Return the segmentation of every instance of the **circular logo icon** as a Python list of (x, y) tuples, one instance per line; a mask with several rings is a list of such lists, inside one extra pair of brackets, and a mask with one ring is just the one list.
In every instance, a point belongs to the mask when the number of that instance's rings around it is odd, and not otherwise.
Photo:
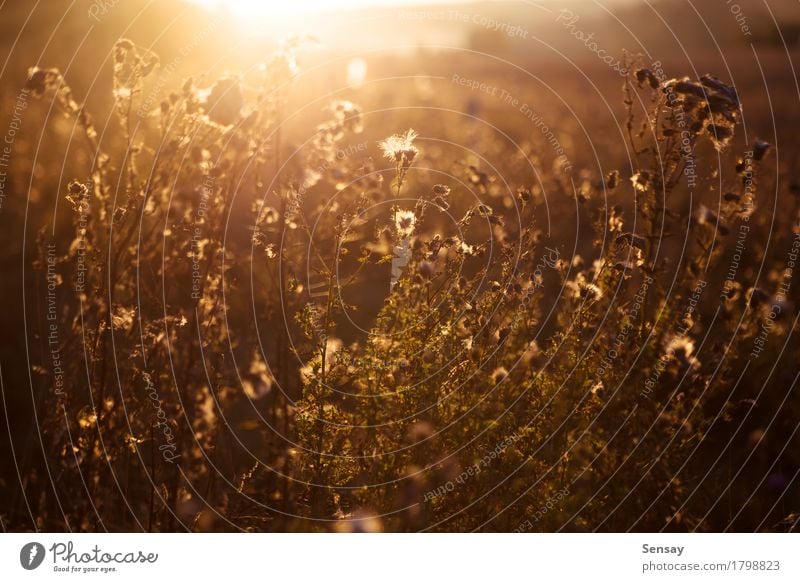
[(37, 542), (30, 542), (23, 546), (20, 552), (20, 562), (23, 568), (27, 570), (33, 570), (40, 566), (45, 557), (45, 549), (43, 545)]

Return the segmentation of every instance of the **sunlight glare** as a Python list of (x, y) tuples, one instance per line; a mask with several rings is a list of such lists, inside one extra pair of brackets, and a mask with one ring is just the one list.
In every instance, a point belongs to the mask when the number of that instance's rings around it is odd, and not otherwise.
[(245, 17), (279, 15), (296, 15), (311, 14), (351, 9), (410, 6), (424, 4), (449, 4), (456, 3), (460, 0), (430, 0), (426, 2), (418, 0), (293, 0), (289, 2), (274, 2), (262, 0), (188, 0), (192, 3), (200, 5), (207, 9), (228, 11), (232, 14)]

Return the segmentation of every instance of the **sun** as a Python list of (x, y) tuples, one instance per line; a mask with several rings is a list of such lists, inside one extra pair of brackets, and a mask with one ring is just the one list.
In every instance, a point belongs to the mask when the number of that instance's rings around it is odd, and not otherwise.
[(379, 7), (406, 6), (425, 4), (445, 4), (458, 2), (458, 0), (398, 0), (290, 0), (286, 2), (275, 2), (263, 0), (187, 0), (191, 2), (213, 10), (224, 10), (234, 15), (246, 17), (280, 15), (301, 15), (352, 9)]
[(222, 10), (238, 16), (266, 16), (274, 14), (298, 14), (343, 8), (353, 4), (350, 0), (295, 0), (291, 2), (266, 2), (262, 0), (188, 0), (191, 2), (213, 10)]

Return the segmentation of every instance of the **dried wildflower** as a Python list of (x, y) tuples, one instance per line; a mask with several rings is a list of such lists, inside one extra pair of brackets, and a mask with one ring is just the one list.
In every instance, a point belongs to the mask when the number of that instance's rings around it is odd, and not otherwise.
[(626, 232), (621, 234), (617, 236), (616, 241), (618, 243), (623, 243), (628, 245), (634, 247), (641, 249), (645, 249), (646, 239), (643, 237), (630, 232)]
[[(689, 131), (694, 136), (704, 135), (710, 139), (716, 149), (720, 151), (726, 147), (733, 138), (734, 128), (740, 114), (740, 104), (736, 90), (710, 75), (703, 75), (698, 82), (691, 80), (687, 77), (680, 79), (673, 79), (664, 83), (664, 92), (670, 96), (669, 100), (671, 107), (681, 107), (689, 118)], [(676, 135), (676, 128), (664, 128), (664, 136)]]
[(132, 90), (128, 87), (117, 87), (113, 92), (114, 98), (120, 100), (129, 99), (132, 95)]
[[(734, 124), (737, 110), (732, 102), (726, 98), (718, 95), (710, 95), (708, 97), (707, 104), (708, 112), (720, 115), (728, 121)], [(706, 117), (705, 111), (702, 116)]]
[(642, 87), (645, 82), (654, 90), (659, 87), (659, 82), (656, 76), (650, 69), (646, 68), (642, 68), (635, 71), (635, 76), (640, 87)]
[(727, 280), (723, 288), (722, 294), (728, 302), (732, 302), (737, 300), (741, 296), (742, 286), (738, 281)]
[(498, 384), (504, 380), (508, 376), (508, 372), (505, 367), (499, 366), (492, 372), (491, 376), (491, 380), (494, 385)]
[[(498, 343), (502, 343), (511, 335), (512, 329), (510, 326), (505, 326), (497, 331), (497, 339)], [(515, 287), (514, 292), (519, 292)]]
[(277, 223), (279, 219), (279, 215), (278, 211), (274, 208), (267, 206), (263, 206), (260, 211), (259, 222), (264, 224), (271, 225)]
[(270, 243), (265, 245), (264, 246), (264, 252), (265, 256), (269, 259), (275, 259), (278, 255), (276, 244)]
[(630, 179), (635, 189), (640, 192), (646, 192), (651, 184), (651, 176), (649, 171), (643, 170), (633, 175)]
[(700, 363), (698, 359), (692, 355), (695, 348), (693, 341), (689, 338), (683, 335), (678, 335), (668, 339), (665, 350), (668, 357), (676, 361), (682, 370), (689, 368), (695, 368), (699, 367)]
[(720, 151), (728, 145), (732, 139), (734, 134), (732, 127), (731, 127), (717, 123), (709, 123), (706, 127), (706, 132), (717, 150)]
[(700, 83), (691, 81), (687, 78), (679, 80), (673, 80), (668, 83), (665, 91), (670, 89), (680, 94), (685, 95), (692, 95), (700, 99), (704, 99), (706, 96), (706, 91)]
[(413, 211), (397, 209), (394, 215), (394, 222), (397, 235), (402, 238), (407, 238), (413, 234), (416, 223), (416, 216)]
[(77, 416), (77, 420), (80, 428), (84, 429), (88, 429), (95, 425), (97, 421), (97, 415), (94, 409), (89, 406), (85, 406), (78, 412)]
[(68, 187), (68, 192), (66, 199), (70, 204), (75, 212), (79, 213), (87, 211), (88, 207), (85, 202), (85, 199), (88, 194), (88, 189), (86, 185), (77, 181), (72, 181)]
[(112, 316), (112, 325), (113, 329), (118, 330), (130, 331), (133, 325), (136, 311), (134, 308), (128, 309), (121, 306), (116, 307)]
[(586, 276), (582, 273), (578, 273), (574, 281), (568, 281), (565, 283), (565, 287), (574, 299), (582, 299), (591, 302), (601, 299), (603, 295), (602, 289), (595, 284), (587, 280)]
[(378, 143), (387, 159), (397, 162), (402, 168), (408, 168), (413, 162), (418, 152), (418, 148), (412, 144), (418, 135), (413, 129), (409, 129), (405, 134), (395, 134)]
[(582, 297), (589, 301), (596, 301), (603, 297), (603, 293), (600, 287), (595, 284), (587, 282), (581, 286), (580, 292)]
[(432, 204), (439, 208), (441, 211), (445, 211), (449, 209), (450, 205), (448, 201), (444, 197), (440, 196), (437, 196), (432, 200)]
[(479, 187), (481, 191), (485, 191), (486, 189), (492, 181), (488, 174), (479, 170), (478, 168), (471, 164), (467, 169), (467, 177), (470, 183)]
[(136, 453), (138, 445), (146, 441), (142, 438), (136, 437), (130, 434), (125, 436), (124, 442), (128, 449), (132, 453)]
[(473, 256), (476, 254), (476, 250), (474, 246), (469, 244), (464, 241), (460, 241), (457, 248), (460, 253), (466, 256)]
[(620, 216), (614, 212), (611, 212), (608, 219), (608, 228), (610, 233), (620, 232), (624, 226), (624, 222), (621, 216)]
[(121, 50), (129, 51), (133, 49), (135, 45), (131, 40), (124, 38), (120, 38), (115, 44), (115, 48)]
[(248, 373), (242, 375), (242, 386), (245, 393), (250, 399), (259, 399), (268, 395), (272, 390), (275, 381), (270, 368), (258, 352), (256, 352), (251, 361)]
[(740, 103), (738, 94), (734, 88), (724, 83), (717, 78), (708, 74), (704, 74), (700, 79), (701, 82), (706, 88), (711, 90), (718, 95), (722, 96), (726, 99), (737, 109), (740, 107)]
[(48, 90), (56, 88), (61, 80), (61, 75), (57, 69), (41, 69), (37, 67), (33, 67), (28, 70), (28, 77), (25, 86), (26, 89), (31, 92), (34, 97), (40, 97)]

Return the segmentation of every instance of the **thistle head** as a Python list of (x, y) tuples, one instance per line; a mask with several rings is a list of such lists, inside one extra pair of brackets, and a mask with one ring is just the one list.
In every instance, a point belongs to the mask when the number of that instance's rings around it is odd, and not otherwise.
[(414, 160), (419, 150), (413, 143), (418, 134), (413, 129), (409, 129), (405, 134), (395, 134), (378, 143), (387, 159), (394, 161), (404, 168), (410, 167)]

